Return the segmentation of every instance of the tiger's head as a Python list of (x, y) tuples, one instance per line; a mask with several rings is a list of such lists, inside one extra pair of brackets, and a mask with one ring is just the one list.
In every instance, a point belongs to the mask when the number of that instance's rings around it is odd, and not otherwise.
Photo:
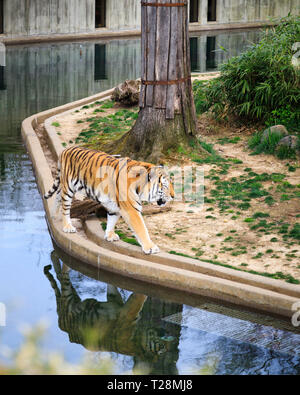
[(139, 327), (137, 331), (135, 339), (141, 347), (139, 351), (143, 356), (144, 361), (149, 363), (157, 362), (159, 358), (170, 351), (174, 347), (176, 338), (172, 336), (167, 333), (164, 328), (143, 327)]
[(165, 206), (167, 202), (174, 199), (174, 189), (170, 178), (165, 170), (163, 166), (152, 166), (147, 173), (147, 182), (143, 191), (142, 200), (147, 201), (153, 203), (157, 203), (161, 207)]
[(131, 167), (129, 171), (129, 180), (130, 186), (129, 190), (131, 191), (133, 198), (135, 195), (135, 201), (137, 196), (140, 201), (145, 201), (151, 203), (157, 203), (161, 208), (168, 202), (174, 199), (175, 194), (171, 180), (163, 166), (157, 166), (147, 163), (140, 162), (140, 163)]

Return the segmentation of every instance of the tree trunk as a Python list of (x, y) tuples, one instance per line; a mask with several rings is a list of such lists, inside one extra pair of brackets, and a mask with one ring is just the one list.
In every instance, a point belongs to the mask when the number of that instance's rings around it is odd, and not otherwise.
[(186, 146), (196, 133), (196, 114), (192, 90), (190, 63), (190, 53), (188, 29), (188, 19), (187, 0), (144, 0), (142, 4), (142, 81), (139, 105), (140, 109), (139, 116), (133, 128), (118, 142), (114, 146), (114, 151), (123, 154), (136, 158), (156, 162), (163, 158), (171, 150), (175, 150), (180, 146)]

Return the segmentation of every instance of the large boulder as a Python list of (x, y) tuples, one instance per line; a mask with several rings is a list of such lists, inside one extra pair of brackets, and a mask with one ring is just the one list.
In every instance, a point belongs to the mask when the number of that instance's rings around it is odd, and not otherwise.
[(115, 101), (130, 106), (138, 104), (139, 100), (140, 87), (141, 83), (139, 80), (126, 80), (126, 81), (117, 86), (114, 91), (111, 98)]
[(289, 148), (294, 150), (298, 149), (299, 145), (299, 140), (297, 136), (293, 135), (289, 135), (284, 137), (279, 141), (278, 146), (285, 146)]
[(268, 128), (263, 132), (261, 141), (268, 139), (270, 136), (271, 135), (275, 135), (279, 137), (283, 137), (288, 135), (289, 134), (285, 126), (281, 125), (276, 125)]

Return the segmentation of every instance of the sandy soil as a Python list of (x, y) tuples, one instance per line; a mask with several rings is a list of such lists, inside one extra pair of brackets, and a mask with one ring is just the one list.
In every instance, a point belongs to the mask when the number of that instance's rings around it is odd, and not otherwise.
[[(296, 215), (300, 213), (300, 205), (299, 198), (284, 202), (277, 202), (274, 206), (270, 207), (259, 198), (253, 201), (250, 209), (246, 212), (242, 212), (238, 219), (232, 219), (233, 213), (222, 213), (212, 204), (204, 204), (202, 211), (196, 210), (192, 213), (194, 207), (187, 207), (186, 203), (173, 203), (172, 212), (151, 217), (146, 216), (146, 222), (155, 242), (166, 251), (174, 251), (194, 256), (198, 254), (200, 259), (216, 260), (223, 263), (237, 267), (243, 267), (247, 270), (272, 273), (280, 272), (291, 275), (300, 281), (300, 245), (296, 242), (292, 247), (282, 242), (277, 232), (258, 237), (258, 233), (249, 229), (249, 224), (243, 221), (256, 212), (270, 213), (271, 219), (277, 221), (283, 220), (292, 224), (297, 222)], [(286, 173), (286, 168), (283, 163), (279, 163), (274, 158), (261, 155), (259, 160), (245, 152), (245, 146), (243, 142), (236, 145), (221, 146), (215, 145), (225, 157), (233, 157), (243, 159), (243, 164), (233, 166), (229, 175), (225, 178), (238, 177), (247, 166), (257, 173), (271, 172)], [(246, 247), (247, 253), (236, 256), (232, 256), (232, 251), (224, 251), (223, 247), (236, 249), (238, 245)], [(292, 184), (299, 184), (300, 174), (300, 168), (286, 179)], [(204, 179), (207, 192), (212, 188), (210, 180)], [(275, 243), (269, 242), (274, 236), (279, 240)], [(224, 242), (229, 237), (233, 237), (232, 241)], [(289, 258), (285, 254), (292, 254), (294, 258)], [(256, 258), (259, 253), (263, 254), (260, 258)], [(208, 167), (206, 166), (205, 174), (208, 174)], [(272, 248), (272, 253), (265, 252)], [(206, 210), (213, 208), (212, 212)]]
[[(278, 198), (272, 207), (263, 202), (264, 198), (251, 199), (251, 207), (246, 211), (242, 211), (237, 215), (230, 210), (221, 213), (216, 205), (206, 203), (202, 208), (194, 207), (190, 203), (174, 202), (171, 211), (152, 215), (146, 215), (145, 220), (153, 241), (164, 251), (174, 251), (207, 260), (213, 260), (243, 269), (271, 273), (281, 272), (292, 276), (300, 281), (300, 242), (291, 238), (285, 243), (277, 232), (267, 234), (251, 230), (249, 224), (244, 221), (256, 212), (261, 212), (270, 214), (269, 221), (274, 221), (278, 223), (282, 220), (292, 225), (300, 221), (297, 216), (300, 212), (299, 198), (293, 198), (287, 201), (282, 201)], [(223, 181), (245, 174), (244, 168), (251, 168), (254, 173), (281, 173), (286, 175), (286, 180), (291, 184), (296, 185), (300, 184), (300, 166), (293, 172), (288, 172), (287, 163), (294, 166), (299, 166), (299, 161), (287, 160), (280, 160), (270, 155), (251, 156), (246, 142), (250, 135), (255, 130), (227, 125), (221, 125), (205, 117), (201, 117), (199, 121), (199, 133), (206, 141), (214, 144), (214, 149), (225, 158), (234, 158), (242, 160), (243, 164), (232, 164), (227, 175), (222, 176)], [(56, 116), (60, 126), (57, 129), (62, 142), (70, 146), (70, 141), (74, 141), (78, 135), (89, 124), (83, 121), (93, 113), (94, 109), (77, 109), (66, 115)], [(219, 144), (218, 139), (226, 137), (230, 138), (240, 136), (240, 141), (235, 144)], [(205, 177), (206, 197), (211, 189), (215, 187), (212, 180)], [(120, 221), (117, 228), (131, 235), (132, 234), (125, 223)], [(213, 164), (206, 164), (202, 166), (207, 177), (210, 170), (218, 167)], [(277, 187), (273, 182), (264, 183), (264, 189)], [(99, 113), (98, 116), (104, 116), (117, 110), (110, 109), (105, 113)], [(233, 252), (242, 250), (244, 252), (236, 256)], [(275, 236), (279, 241), (270, 242)]]

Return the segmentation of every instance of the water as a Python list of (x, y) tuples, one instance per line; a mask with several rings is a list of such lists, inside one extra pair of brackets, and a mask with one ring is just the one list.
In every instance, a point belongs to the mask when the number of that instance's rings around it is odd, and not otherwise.
[[(45, 220), (42, 202), (36, 185), (31, 163), (23, 146), (20, 134), (21, 121), (34, 113), (85, 97), (112, 87), (127, 78), (137, 78), (140, 74), (140, 44), (138, 40), (125, 40), (47, 44), (8, 47), (6, 51), (6, 67), (0, 67), (0, 299), (7, 307), (7, 326), (0, 329), (0, 352), (4, 353), (7, 347), (15, 351), (22, 343), (23, 337), (20, 331), (24, 324), (35, 325), (42, 320), (48, 322), (48, 330), (43, 345), (45, 351), (61, 350), (69, 362), (78, 362), (86, 352), (98, 357), (100, 351), (107, 353), (115, 360), (118, 372), (128, 371), (141, 362), (147, 362), (152, 373), (179, 374), (198, 372), (204, 367), (221, 374), (300, 374), (300, 359), (297, 347), (291, 348), (291, 343), (298, 344), (299, 336), (286, 333), (291, 329), (287, 323), (272, 321), (276, 329), (265, 323), (265, 318), (226, 308), (207, 300), (169, 291), (132, 281), (110, 274), (91, 270), (63, 253), (52, 243)], [(246, 32), (221, 34), (207, 39), (204, 35), (192, 40), (192, 60), (193, 70), (207, 71), (218, 68), (219, 63), (227, 57), (235, 55), (248, 45), (248, 40), (257, 40), (258, 32)], [(92, 327), (96, 334), (93, 338), (93, 344), (87, 345), (81, 331), (87, 326)], [(236, 329), (242, 322), (246, 336), (238, 337)], [(228, 52), (212, 52), (220, 45), (228, 48)], [(70, 272), (62, 271), (63, 264), (71, 267)], [(222, 331), (222, 323), (226, 324), (227, 331)], [(210, 322), (210, 327), (205, 326), (204, 322)]]
[(191, 66), (192, 72), (202, 72), (217, 71), (220, 65), (232, 57), (238, 55), (249, 47), (252, 43), (256, 43), (259, 41), (260, 31), (256, 30), (250, 30), (248, 31), (228, 32), (215, 35), (215, 33), (211, 32), (206, 35), (201, 34), (190, 39), (191, 55)]

